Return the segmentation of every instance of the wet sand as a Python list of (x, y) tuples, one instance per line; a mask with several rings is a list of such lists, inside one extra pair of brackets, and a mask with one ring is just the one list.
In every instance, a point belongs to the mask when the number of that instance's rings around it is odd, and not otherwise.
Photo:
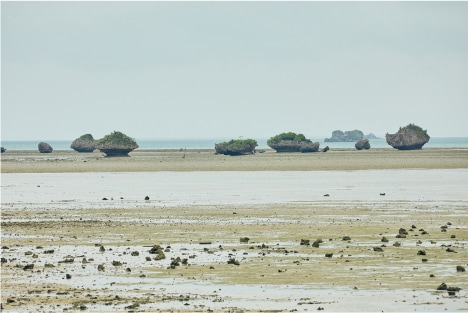
[[(136, 153), (130, 158), (102, 158), (97, 152), (86, 156), (65, 152), (45, 156), (32, 153), (18, 153), (15, 158), (2, 154), (2, 307), (5, 312), (69, 312), (78, 311), (101, 312), (175, 312), (234, 312), (342, 311), (455, 311), (468, 309), (466, 272), (457, 271), (457, 266), (468, 267), (468, 196), (464, 187), (468, 186), (467, 153), (463, 150), (435, 150), (428, 151), (338, 151), (328, 154), (274, 154), (268, 151), (254, 156), (233, 157), (217, 156), (207, 151), (187, 151), (184, 159), (179, 151)], [(445, 290), (436, 290), (442, 283), (462, 289), (451, 295)], [(162, 248), (164, 259), (150, 251), (156, 244)], [(402, 227), (408, 235), (397, 238)], [(312, 245), (319, 239), (318, 248)]]
[(423, 169), (435, 169), (468, 168), (468, 149), (426, 149), (410, 151), (400, 151), (393, 149), (374, 149), (363, 151), (344, 149), (342, 150), (331, 150), (325, 153), (276, 153), (272, 150), (245, 156), (233, 156), (216, 155), (213, 150), (189, 150), (185, 151), (173, 150), (160, 151), (156, 150), (136, 150), (130, 153), (130, 157), (108, 158), (98, 151), (91, 153), (78, 153), (74, 151), (54, 151), (49, 154), (42, 154), (36, 151), (8, 151), (1, 155), (2, 160), (1, 173), (10, 173), (73, 172), (143, 172), (166, 171), (299, 171), (330, 170), (402, 169), (418, 168)]

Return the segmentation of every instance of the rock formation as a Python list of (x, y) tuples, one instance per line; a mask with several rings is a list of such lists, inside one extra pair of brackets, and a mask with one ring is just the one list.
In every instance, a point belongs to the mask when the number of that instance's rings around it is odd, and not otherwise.
[(429, 141), (430, 137), (427, 133), (427, 131), (418, 126), (414, 124), (410, 124), (405, 127), (399, 129), (399, 130), (396, 134), (392, 134), (386, 133), (386, 139), (387, 143), (394, 148), (400, 150), (410, 150), (421, 149), (423, 145)]
[(4, 148), (4, 147), (1, 147), (1, 153), (7, 152), (5, 151), (8, 150)]
[(105, 136), (101, 139), (96, 142), (96, 149), (98, 149), (102, 152), (106, 154), (106, 156), (128, 156), (128, 153), (139, 147), (135, 140), (120, 132), (114, 130), (114, 132)]
[(370, 149), (370, 144), (368, 139), (364, 139), (357, 141), (355, 145), (355, 148), (358, 150), (366, 149), (366, 150)]
[(74, 140), (71, 145), (70, 148), (78, 152), (83, 152), (87, 153), (92, 152), (94, 151), (96, 146), (96, 142), (91, 134), (85, 134)]
[(363, 139), (364, 135), (362, 131), (358, 130), (346, 131), (344, 132), (340, 130), (336, 130), (332, 132), (332, 136), (331, 138), (327, 138), (323, 141), (328, 142), (352, 142), (357, 141)]
[(315, 152), (319, 151), (319, 142), (313, 142), (310, 140), (305, 138), (304, 134), (297, 134), (290, 132), (280, 134), (271, 138), (267, 142), (268, 146), (269, 146), (277, 152), (304, 152), (302, 153), (311, 152)]
[(215, 149), (217, 154), (232, 155), (230, 156), (240, 155), (255, 154), (255, 149), (258, 145), (256, 140), (250, 139), (245, 139), (243, 140), (232, 140), (228, 142), (222, 142), (215, 145)]
[(53, 149), (48, 143), (44, 142), (40, 142), (38, 145), (38, 149), (40, 153), (50, 153), (54, 150)]

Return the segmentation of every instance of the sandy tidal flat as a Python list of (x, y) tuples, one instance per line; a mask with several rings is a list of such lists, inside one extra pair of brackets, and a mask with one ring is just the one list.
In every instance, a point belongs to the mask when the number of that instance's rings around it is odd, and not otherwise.
[[(306, 167), (314, 156), (266, 154), (234, 158), (206, 154), (193, 162), (200, 171), (185, 171), (178, 159), (166, 158), (170, 171), (148, 170), (159, 153), (133, 158), (102, 158), (93, 153), (94, 161), (65, 152), (59, 160), (49, 160), (27, 154), (16, 160), (2, 161), (2, 241), (1, 258), (2, 307), (5, 312), (64, 312), (68, 311), (115, 312), (197, 311), (201, 312), (274, 311), (452, 311), (468, 309), (466, 272), (457, 271), (457, 267), (468, 268), (468, 206), (466, 154), (455, 152), (458, 157), (443, 161), (446, 151), (415, 155), (423, 165), (426, 158), (436, 158), (431, 167), (392, 168), (389, 163), (414, 164), (404, 158), (387, 162), (388, 152), (359, 154), (349, 151), (351, 157), (340, 151), (353, 165), (343, 170), (318, 170)], [(273, 164), (289, 161), (280, 171), (251, 171), (251, 164), (265, 156)], [(84, 164), (94, 162), (100, 171), (83, 170)], [(61, 173), (49, 169), (49, 161), (65, 171)], [(436, 290), (443, 283), (458, 291)], [(368, 169), (355, 169), (367, 159)]]

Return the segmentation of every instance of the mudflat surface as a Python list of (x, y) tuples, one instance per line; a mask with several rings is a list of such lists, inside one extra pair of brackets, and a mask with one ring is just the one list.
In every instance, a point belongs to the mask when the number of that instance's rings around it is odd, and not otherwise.
[(420, 168), (424, 169), (447, 168), (468, 168), (468, 149), (427, 149), (408, 151), (400, 151), (393, 149), (374, 149), (362, 151), (349, 150), (331, 150), (325, 153), (321, 152), (311, 153), (277, 153), (272, 150), (245, 156), (232, 156), (216, 155), (213, 150), (189, 150), (185, 151), (173, 150), (136, 150), (130, 153), (130, 157), (106, 157), (101, 153), (97, 151), (93, 153), (80, 153), (73, 151), (54, 151), (49, 154), (42, 154), (36, 151), (7, 151), (1, 155), (2, 164), (1, 169), (2, 173), (29, 172), (135, 172), (170, 171), (274, 171), (349, 170), (374, 169), (403, 169)]
[[(456, 267), (468, 268), (468, 172), (465, 150), (405, 151), (385, 151), (338, 151), (328, 154), (276, 154), (268, 151), (257, 155), (238, 157), (219, 156), (207, 151), (193, 151), (194, 157), (179, 151), (153, 151), (136, 153), (129, 158), (104, 158), (98, 153), (87, 155), (64, 152), (45, 156), (33, 153), (2, 154), (1, 249), (1, 303), (4, 312), (130, 312), (224, 312), (357, 311), (463, 311), (468, 309), (468, 275)], [(459, 291), (436, 290), (442, 283)], [(324, 166), (342, 164), (342, 171)], [(394, 153), (400, 158), (395, 160), (389, 156)]]

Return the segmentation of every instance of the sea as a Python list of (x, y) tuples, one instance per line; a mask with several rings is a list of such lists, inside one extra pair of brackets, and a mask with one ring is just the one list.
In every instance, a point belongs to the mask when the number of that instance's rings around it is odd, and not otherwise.
[[(137, 143), (142, 150), (195, 149), (214, 149), (215, 144), (233, 139), (234, 138), (215, 138), (193, 139), (141, 139), (135, 138)], [(468, 148), (468, 137), (434, 137), (422, 148)], [(29, 140), (27, 141), (5, 141), (1, 140), (1, 146), (8, 150), (37, 150), (40, 141)], [(325, 142), (323, 137), (309, 137), (312, 141), (320, 143), (320, 148), (327, 146), (331, 149), (354, 149), (355, 142)], [(70, 146), (73, 140), (42, 140), (52, 146), (53, 150), (71, 150)], [(386, 143), (385, 137), (377, 139), (368, 139), (372, 148), (385, 148), (394, 149)], [(268, 138), (263, 138), (259, 139), (251, 138), (256, 140), (258, 144), (257, 149), (269, 149), (267, 142)]]

